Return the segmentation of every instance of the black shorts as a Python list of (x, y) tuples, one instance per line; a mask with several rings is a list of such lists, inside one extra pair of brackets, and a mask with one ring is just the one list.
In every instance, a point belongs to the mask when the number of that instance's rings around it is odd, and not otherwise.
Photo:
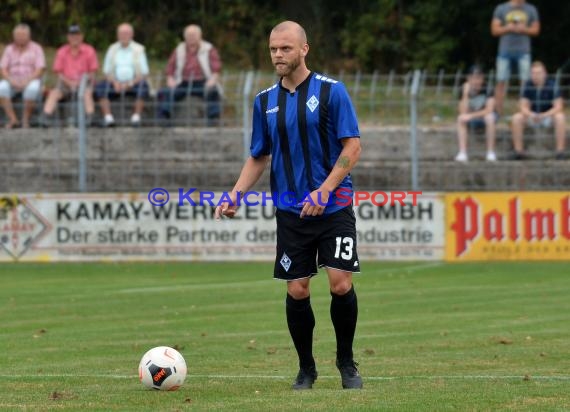
[(277, 252), (274, 271), (274, 278), (285, 280), (293, 280), (311, 277), (317, 274), (317, 267), (328, 267), (354, 273), (360, 273), (359, 261), (356, 248), (357, 242), (354, 210), (350, 206), (319, 219), (302, 219), (296, 214), (288, 212), (277, 210), (276, 214), (277, 228)]

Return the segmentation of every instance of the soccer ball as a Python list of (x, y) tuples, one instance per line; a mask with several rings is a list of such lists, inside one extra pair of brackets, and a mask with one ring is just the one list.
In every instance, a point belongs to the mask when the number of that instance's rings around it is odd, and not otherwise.
[(178, 389), (184, 382), (187, 372), (187, 368), (186, 363), (182, 355), (176, 350), (172, 348), (164, 346), (160, 346), (151, 349), (143, 355), (139, 365), (139, 377), (142, 384), (146, 387), (150, 389), (174, 391)]

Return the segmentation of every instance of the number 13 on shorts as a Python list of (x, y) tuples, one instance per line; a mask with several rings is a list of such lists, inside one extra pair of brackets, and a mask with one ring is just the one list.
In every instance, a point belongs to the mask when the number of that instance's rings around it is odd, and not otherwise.
[(334, 256), (336, 259), (341, 258), (344, 260), (351, 260), (353, 256), (354, 240), (350, 237), (345, 237), (338, 236), (336, 239), (336, 245), (335, 252)]

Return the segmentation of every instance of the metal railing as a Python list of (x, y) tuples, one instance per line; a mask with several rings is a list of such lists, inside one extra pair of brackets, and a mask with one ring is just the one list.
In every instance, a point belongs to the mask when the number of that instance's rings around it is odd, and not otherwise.
[[(133, 99), (123, 96), (112, 104), (118, 128), (100, 129), (92, 126), (99, 124), (102, 117), (97, 113), (91, 125), (86, 121), (83, 95), (86, 91), (83, 81), (76, 98), (59, 104), (64, 113), (71, 113), (75, 127), (65, 127), (61, 120), (40, 133), (33, 131), (2, 131), (0, 135), (0, 191), (141, 191), (153, 185), (175, 187), (202, 186), (226, 188), (239, 171), (244, 157), (248, 154), (251, 129), (251, 108), (254, 94), (277, 81), (275, 74), (250, 71), (223, 74), (224, 92), (220, 122), (212, 127), (208, 125), (203, 98), (190, 97), (175, 104), (173, 117), (166, 123), (157, 118), (158, 94), (164, 80), (160, 76), (152, 78), (153, 92), (147, 101), (141, 128), (129, 128), (129, 119)], [(375, 189), (381, 181), (383, 186), (423, 190), (437, 188), (438, 182), (448, 182), (444, 188), (463, 189), (466, 181), (477, 181), (477, 173), (496, 173), (521, 185), (519, 177), (511, 175), (518, 166), (511, 162), (484, 168), (483, 172), (473, 169), (446, 169), (454, 166), (452, 160), (457, 149), (456, 132), (457, 104), (465, 76), (459, 71), (451, 73), (418, 70), (408, 73), (342, 73), (330, 76), (344, 82), (356, 107), (363, 132), (365, 150), (359, 172), (364, 185)], [(508, 85), (504, 114), (497, 124), (497, 150), (500, 160), (504, 160), (511, 148), (510, 116), (518, 110), (519, 82), (513, 78)], [(547, 128), (529, 128), (524, 135), (530, 151), (539, 161), (551, 159), (553, 151), (553, 131)], [(534, 166), (540, 177), (531, 185), (526, 177), (525, 187), (543, 188), (545, 183), (554, 188), (566, 187), (567, 182), (559, 176), (552, 176), (552, 170), (538, 164)], [(476, 161), (484, 156), (484, 145), (475, 133), (468, 142)], [(570, 77), (558, 71), (553, 77), (559, 89), (565, 97), (570, 90)], [(489, 93), (494, 89), (494, 73), (489, 71), (487, 86)], [(512, 186), (497, 181), (494, 188), (507, 189)]]

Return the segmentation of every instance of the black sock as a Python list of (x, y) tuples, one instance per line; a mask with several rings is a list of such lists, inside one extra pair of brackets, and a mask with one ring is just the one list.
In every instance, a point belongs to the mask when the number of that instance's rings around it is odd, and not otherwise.
[(316, 367), (312, 352), (313, 335), (313, 331), (315, 324), (315, 320), (310, 301), (310, 297), (299, 300), (295, 300), (291, 295), (287, 294), (286, 303), (286, 311), (288, 327), (294, 344), (299, 357), (299, 364), (300, 368), (307, 369)]
[(332, 321), (335, 331), (337, 343), (337, 359), (340, 361), (353, 361), (353, 353), (352, 349), (358, 314), (358, 310), (357, 297), (353, 287), (352, 287), (345, 295), (337, 295), (331, 292), (332, 297), (330, 311)]

